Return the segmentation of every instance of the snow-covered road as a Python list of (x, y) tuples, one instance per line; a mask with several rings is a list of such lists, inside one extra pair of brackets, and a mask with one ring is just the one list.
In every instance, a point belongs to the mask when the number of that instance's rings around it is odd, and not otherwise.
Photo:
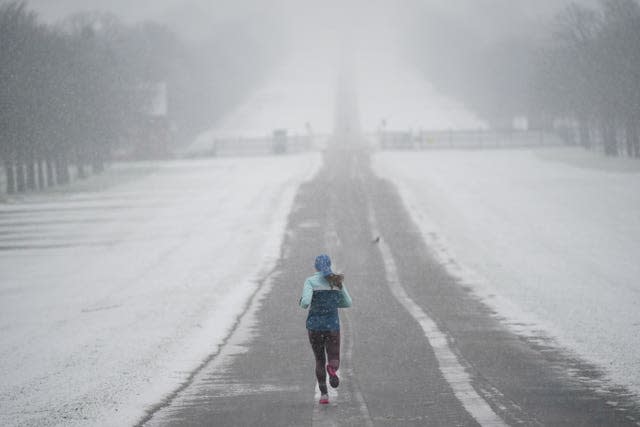
[[(278, 258), (287, 218), (298, 185), (314, 176), (321, 162), (318, 153), (292, 156), (171, 162), (152, 166), (152, 172), (139, 179), (103, 190), (34, 195), (0, 206), (0, 378), (0, 425), (29, 424), (33, 425), (84, 424), (128, 425), (141, 418), (145, 411), (175, 389), (223, 341), (257, 286), (256, 279), (264, 277)], [(115, 175), (128, 175), (130, 166), (123, 166)]]
[(640, 170), (626, 159), (606, 159), (595, 153), (570, 148), (538, 151), (524, 150), (385, 152), (375, 154), (374, 167), (379, 175), (395, 183), (427, 243), (449, 270), (469, 285), (520, 333), (549, 336), (587, 360), (604, 369), (614, 381), (640, 394), (640, 361), (636, 355), (640, 344), (640, 290), (638, 286), (640, 239)]

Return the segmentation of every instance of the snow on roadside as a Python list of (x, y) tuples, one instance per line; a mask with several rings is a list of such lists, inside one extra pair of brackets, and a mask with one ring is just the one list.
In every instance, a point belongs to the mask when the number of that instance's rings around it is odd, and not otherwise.
[(144, 415), (145, 411), (175, 390), (208, 355), (215, 353), (253, 293), (278, 259), (288, 216), (299, 184), (314, 177), (322, 161), (317, 153), (282, 157), (178, 161), (159, 164), (146, 177), (104, 190), (30, 196), (25, 199), (0, 206), (0, 372), (0, 425), (132, 425)]
[(640, 360), (636, 357), (640, 344), (640, 312), (637, 308), (640, 298), (637, 282), (640, 272), (637, 256), (640, 249), (640, 173), (621, 159), (617, 170), (611, 160), (599, 161), (599, 156), (577, 149), (540, 150), (516, 150), (400, 152), (381, 152), (374, 155), (374, 168), (379, 176), (388, 179), (395, 184), (428, 245), (447, 268), (475, 290), (516, 332), (533, 337), (543, 334), (604, 369), (610, 379), (640, 394)]

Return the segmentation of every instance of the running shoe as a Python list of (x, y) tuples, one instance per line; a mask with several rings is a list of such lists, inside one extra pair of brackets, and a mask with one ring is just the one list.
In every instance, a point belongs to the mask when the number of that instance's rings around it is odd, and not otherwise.
[(329, 399), (328, 394), (324, 394), (322, 395), (321, 396), (319, 402), (321, 404), (329, 404)]
[(329, 375), (329, 382), (331, 386), (331, 387), (336, 388), (339, 386), (339, 378), (336, 371), (331, 365), (327, 365), (326, 368)]

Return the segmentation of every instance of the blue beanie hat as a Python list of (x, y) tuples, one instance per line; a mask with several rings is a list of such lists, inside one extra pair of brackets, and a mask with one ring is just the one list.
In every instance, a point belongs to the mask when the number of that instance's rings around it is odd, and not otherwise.
[(315, 260), (315, 267), (317, 271), (321, 272), (324, 277), (326, 277), (333, 273), (331, 269), (331, 261), (328, 255), (324, 254), (320, 254), (322, 255), (317, 256)]

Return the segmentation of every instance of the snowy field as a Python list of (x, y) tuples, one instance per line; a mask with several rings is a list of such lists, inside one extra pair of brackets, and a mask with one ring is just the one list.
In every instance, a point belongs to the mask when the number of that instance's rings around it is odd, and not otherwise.
[(640, 348), (640, 288), (638, 282), (640, 275), (640, 165), (633, 160), (609, 159), (580, 149), (563, 148), (539, 150), (433, 151), (423, 152), (380, 152), (374, 156), (374, 168), (379, 175), (392, 181), (398, 188), (415, 221), (420, 227), (425, 240), (443, 263), (488, 302), (507, 323), (519, 333), (550, 338), (604, 369), (610, 379), (640, 394), (640, 360), (637, 356)]
[(257, 280), (267, 277), (278, 257), (289, 211), (299, 185), (316, 174), (322, 159), (317, 153), (294, 156), (171, 162), (139, 166), (143, 172), (126, 165), (106, 173), (119, 179), (128, 175), (127, 181), (111, 187), (104, 177), (93, 177), (97, 185), (83, 184), (82, 191), (29, 195), (0, 206), (0, 379), (0, 425), (130, 425), (141, 418), (147, 409), (177, 388), (204, 359), (217, 349), (257, 288)]

